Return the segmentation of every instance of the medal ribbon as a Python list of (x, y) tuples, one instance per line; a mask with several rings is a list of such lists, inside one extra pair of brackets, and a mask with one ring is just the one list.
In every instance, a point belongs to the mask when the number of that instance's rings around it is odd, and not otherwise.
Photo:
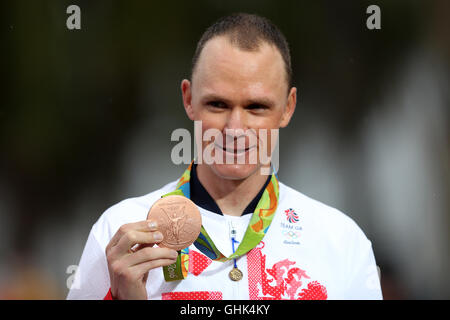
[[(272, 221), (276, 211), (279, 197), (279, 186), (276, 174), (272, 174), (271, 180), (266, 187), (253, 213), (246, 231), (243, 238), (236, 251), (228, 257), (224, 256), (217, 248), (205, 229), (202, 225), (200, 233), (194, 244), (197, 249), (212, 260), (222, 262), (231, 260), (245, 254), (255, 247), (264, 237)], [(171, 265), (163, 267), (164, 276), (166, 281), (182, 280), (187, 276), (188, 270), (188, 248), (180, 250), (177, 262)], [(190, 173), (193, 166), (193, 161), (189, 166), (178, 181), (175, 191), (166, 194), (161, 197), (172, 195), (181, 195), (190, 198)]]

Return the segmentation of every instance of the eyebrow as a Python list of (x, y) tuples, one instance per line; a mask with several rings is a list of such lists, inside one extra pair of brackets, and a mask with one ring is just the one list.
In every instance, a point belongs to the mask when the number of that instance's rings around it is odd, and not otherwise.
[[(275, 102), (270, 99), (263, 97), (257, 97), (259, 98), (254, 98), (246, 100), (245, 103), (246, 106), (256, 104), (260, 105), (264, 105), (268, 107), (272, 107), (276, 105)], [(231, 104), (231, 100), (228, 99), (216, 94), (208, 94), (201, 98), (202, 103), (204, 103), (208, 101), (221, 101), (227, 104)]]

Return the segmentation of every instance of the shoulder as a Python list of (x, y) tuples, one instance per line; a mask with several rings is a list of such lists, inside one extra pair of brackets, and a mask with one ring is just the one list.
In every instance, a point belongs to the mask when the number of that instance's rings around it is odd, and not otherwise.
[(336, 240), (342, 240), (342, 238), (346, 238), (350, 240), (351, 238), (363, 241), (368, 241), (364, 233), (355, 221), (350, 217), (341, 211), (335, 208), (325, 204), (317, 200), (313, 199), (298, 191), (280, 182), (280, 205), (282, 210), (292, 208), (299, 212), (297, 212), (307, 225), (311, 227), (315, 233), (324, 234), (331, 238), (336, 238)]
[(142, 196), (136, 197), (128, 198), (117, 203), (108, 208), (99, 218), (93, 226), (91, 231), (99, 243), (104, 247), (107, 245), (112, 237), (122, 225), (145, 220), (149, 210), (155, 201), (156, 201), (163, 195), (171, 191), (175, 188), (177, 181), (172, 181), (159, 189)]

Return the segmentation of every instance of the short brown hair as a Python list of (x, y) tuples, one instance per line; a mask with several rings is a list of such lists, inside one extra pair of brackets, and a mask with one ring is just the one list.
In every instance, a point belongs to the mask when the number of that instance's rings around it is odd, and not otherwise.
[(228, 16), (223, 17), (218, 20), (205, 31), (197, 44), (196, 50), (192, 59), (191, 80), (200, 55), (207, 41), (217, 36), (228, 35), (230, 42), (239, 48), (246, 51), (254, 51), (258, 50), (262, 42), (274, 45), (279, 51), (283, 59), (285, 66), (287, 83), (290, 89), (292, 85), (292, 73), (291, 60), (289, 46), (286, 39), (279, 29), (268, 19), (255, 14), (239, 13), (235, 13)]

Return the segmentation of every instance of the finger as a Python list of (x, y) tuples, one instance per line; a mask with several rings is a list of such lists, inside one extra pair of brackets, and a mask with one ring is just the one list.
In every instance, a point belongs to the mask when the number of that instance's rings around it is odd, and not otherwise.
[(162, 241), (163, 237), (162, 233), (158, 231), (150, 232), (133, 231), (129, 231), (124, 234), (115, 247), (118, 253), (128, 253), (133, 246), (137, 244), (153, 244), (158, 243)]
[(144, 248), (148, 247), (152, 247), (155, 245), (151, 243), (149, 244), (137, 244), (131, 248), (131, 251), (136, 252)]
[(152, 248), (144, 248), (125, 257), (124, 258), (124, 264), (128, 266), (133, 266), (150, 261), (163, 259), (170, 260), (174, 263), (178, 256), (178, 252), (172, 249), (166, 248)]
[(150, 220), (143, 220), (145, 221), (141, 221), (133, 223), (125, 224), (121, 226), (111, 239), (109, 243), (107, 249), (108, 247), (110, 248), (116, 245), (125, 234), (130, 231), (136, 231), (147, 232), (156, 231), (158, 227), (156, 221)]

